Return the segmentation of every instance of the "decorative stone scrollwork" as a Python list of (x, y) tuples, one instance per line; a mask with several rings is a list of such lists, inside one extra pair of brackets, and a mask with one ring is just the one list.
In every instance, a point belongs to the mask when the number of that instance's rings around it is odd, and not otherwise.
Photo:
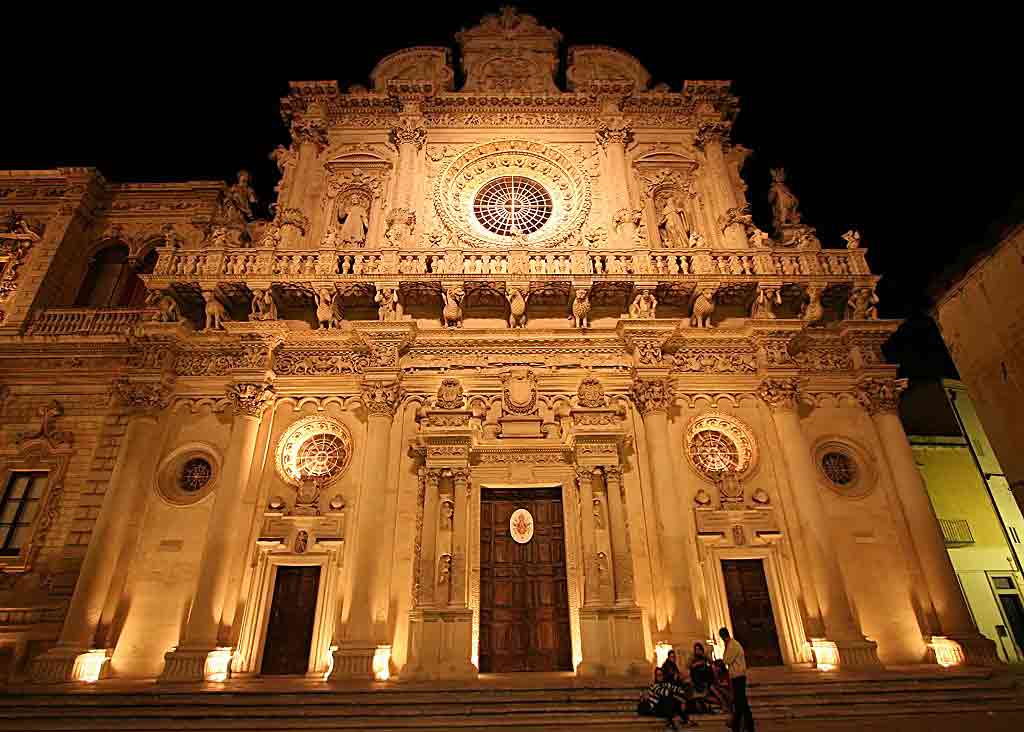
[(19, 446), (26, 442), (37, 440), (45, 440), (53, 448), (61, 446), (70, 446), (73, 438), (70, 432), (57, 430), (55, 423), (57, 418), (63, 415), (63, 406), (56, 400), (52, 400), (46, 404), (39, 407), (36, 413), (40, 420), (40, 426), (36, 431), (18, 433), (15, 438), (15, 444)]
[(169, 405), (173, 389), (168, 384), (161, 382), (133, 381), (124, 378), (116, 380), (113, 384), (113, 390), (126, 407), (134, 411), (142, 412), (163, 410)]
[(772, 411), (795, 410), (798, 406), (800, 398), (800, 390), (798, 378), (771, 378), (763, 380), (758, 389), (758, 395)]
[(626, 146), (633, 140), (633, 132), (629, 123), (622, 119), (604, 120), (596, 130), (596, 139), (599, 145), (606, 147), (610, 144), (615, 144)]
[(364, 381), (361, 386), (363, 404), (370, 416), (383, 416), (392, 419), (405, 394), (399, 381), (388, 382), (378, 381)]
[(462, 409), (465, 403), (465, 399), (461, 383), (458, 379), (452, 378), (445, 378), (441, 382), (437, 391), (435, 399), (435, 407), (439, 409), (452, 410)]
[(871, 415), (882, 413), (893, 413), (898, 410), (900, 393), (907, 388), (907, 379), (865, 378), (858, 383), (856, 389), (856, 397), (859, 404)]
[(632, 395), (633, 399), (643, 416), (654, 412), (667, 412), (671, 404), (671, 386), (668, 379), (638, 379), (633, 380)]
[(243, 416), (257, 418), (261, 416), (263, 412), (274, 400), (276, 396), (275, 390), (271, 385), (263, 383), (237, 383), (226, 386), (226, 395), (235, 414)]
[(587, 376), (581, 382), (578, 388), (577, 395), (577, 402), (579, 406), (589, 408), (602, 408), (606, 406), (606, 401), (602, 384), (599, 379), (593, 376)]

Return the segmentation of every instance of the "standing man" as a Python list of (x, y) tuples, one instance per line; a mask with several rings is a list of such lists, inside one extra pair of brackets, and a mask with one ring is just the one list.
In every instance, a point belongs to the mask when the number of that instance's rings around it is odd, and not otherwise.
[(731, 637), (729, 630), (723, 627), (719, 630), (719, 635), (725, 644), (723, 659), (730, 676), (733, 694), (733, 717), (731, 725), (733, 732), (741, 732), (745, 727), (748, 732), (754, 732), (754, 723), (746, 692), (746, 664), (744, 651), (740, 643)]

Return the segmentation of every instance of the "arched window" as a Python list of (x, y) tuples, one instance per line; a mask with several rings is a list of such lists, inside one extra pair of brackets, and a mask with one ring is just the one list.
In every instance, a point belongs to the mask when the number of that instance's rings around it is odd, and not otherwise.
[(151, 250), (140, 262), (132, 262), (129, 258), (129, 249), (121, 244), (113, 244), (102, 249), (93, 257), (75, 302), (76, 307), (140, 307), (145, 303), (146, 290), (138, 274), (151, 273), (155, 267), (157, 256), (156, 250)]

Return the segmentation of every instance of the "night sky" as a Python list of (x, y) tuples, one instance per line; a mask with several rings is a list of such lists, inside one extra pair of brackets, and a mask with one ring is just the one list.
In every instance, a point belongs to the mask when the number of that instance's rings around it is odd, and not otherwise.
[[(1020, 59), (992, 59), (1002, 49), (996, 24), (979, 36), (958, 14), (956, 30), (886, 17), (884, 24), (865, 17), (826, 24), (813, 33), (778, 34), (749, 16), (746, 23), (702, 18), (692, 5), (640, 6), (646, 12), (604, 12), (594, 3), (519, 3), (519, 7), (563, 33), (563, 59), (568, 44), (604, 44), (635, 54), (652, 74), (652, 83), (665, 82), (678, 91), (684, 78), (732, 78), (742, 109), (734, 128), (733, 141), (755, 150), (744, 171), (757, 222), (768, 229), (768, 168), (784, 165), (806, 222), (816, 226), (825, 246), (842, 246), (840, 235), (849, 228), (860, 228), (873, 271), (880, 275), (881, 316), (908, 319), (888, 348), (890, 358), (901, 363), (903, 375), (926, 378), (957, 375), (928, 313), (928, 290), (991, 239), (993, 225), (1015, 207), (1024, 214), (1023, 154), (1014, 97), (1018, 96)], [(229, 180), (239, 168), (249, 169), (265, 206), (278, 176), (267, 154), (289, 140), (278, 109), (289, 79), (337, 79), (341, 85), (364, 84), (379, 57), (411, 45), (455, 45), (453, 34), (497, 9), (497, 4), (424, 4), (419, 10), (384, 2), (354, 12), (349, 4), (321, 11), (309, 6), (262, 15), (254, 9), (209, 22), (192, 16), (127, 21), (135, 27), (113, 27), (93, 15), (46, 37), (45, 57), (56, 62), (37, 81), (9, 88), (0, 122), (0, 169), (95, 165), (111, 181)], [(7, 68), (35, 57), (41, 49), (28, 38), (25, 46), (6, 45)], [(43, 66), (25, 63), (23, 74), (39, 73)]]

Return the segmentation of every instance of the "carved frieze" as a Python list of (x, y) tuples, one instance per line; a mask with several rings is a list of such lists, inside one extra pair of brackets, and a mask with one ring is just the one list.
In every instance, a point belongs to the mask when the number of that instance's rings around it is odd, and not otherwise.
[(171, 386), (165, 382), (143, 381), (135, 381), (124, 378), (120, 378), (113, 383), (113, 390), (126, 407), (133, 411), (142, 412), (159, 411), (165, 409), (169, 404), (173, 390)]

